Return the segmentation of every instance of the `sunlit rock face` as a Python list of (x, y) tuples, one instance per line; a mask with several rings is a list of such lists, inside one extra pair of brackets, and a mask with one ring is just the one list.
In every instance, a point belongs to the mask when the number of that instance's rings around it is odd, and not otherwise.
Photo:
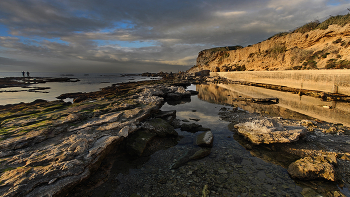
[(272, 37), (262, 42), (246, 47), (223, 47), (208, 49), (199, 52), (197, 59), (197, 64), (188, 71), (194, 73), (203, 70), (209, 70), (212, 72), (244, 71), (281, 70), (290, 70), (330, 68), (337, 68), (342, 60), (350, 60), (350, 53), (348, 53), (348, 49), (350, 38), (343, 37), (350, 33), (350, 23), (342, 27), (337, 25), (331, 25), (325, 30), (318, 29), (304, 33), (290, 33), (285, 35)]
[(321, 178), (326, 179), (331, 181), (335, 181), (336, 179), (334, 166), (332, 164), (337, 162), (335, 157), (331, 158), (319, 156), (320, 157), (306, 157), (298, 160), (289, 165), (288, 170), (289, 173), (292, 177), (302, 179), (308, 180)]
[(261, 144), (282, 143), (288, 143), (293, 142), (299, 140), (299, 137), (305, 134), (306, 130), (304, 127), (296, 126), (288, 126), (284, 125), (276, 119), (269, 119), (265, 118), (267, 119), (254, 120), (250, 122), (242, 123), (234, 125), (238, 129), (237, 133), (245, 137), (255, 144)]

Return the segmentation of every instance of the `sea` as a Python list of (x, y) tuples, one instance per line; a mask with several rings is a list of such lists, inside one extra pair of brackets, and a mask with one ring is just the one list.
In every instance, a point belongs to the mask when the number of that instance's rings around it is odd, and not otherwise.
[[(29, 77), (61, 77), (76, 78), (81, 81), (75, 82), (51, 82), (40, 84), (33, 84), (29, 87), (20, 87), (0, 88), (0, 105), (13, 104), (21, 103), (22, 102), (26, 103), (34, 101), (37, 99), (43, 99), (49, 101), (57, 100), (56, 96), (57, 97), (64, 93), (85, 92), (91, 92), (98, 91), (102, 88), (118, 83), (122, 83), (139, 81), (160, 79), (160, 77), (145, 77), (138, 74), (105, 73), (55, 73), (31, 72)], [(0, 78), (11, 77), (22, 77), (22, 72), (0, 72)], [(31, 88), (36, 88), (39, 87), (47, 87), (48, 89), (37, 91), (27, 91)], [(67, 99), (64, 101), (71, 101), (71, 99)]]

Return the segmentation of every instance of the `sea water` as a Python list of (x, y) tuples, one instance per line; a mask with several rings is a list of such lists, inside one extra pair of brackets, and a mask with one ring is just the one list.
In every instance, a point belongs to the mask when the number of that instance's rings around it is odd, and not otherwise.
[[(56, 96), (57, 97), (64, 93), (85, 92), (91, 92), (98, 91), (102, 88), (113, 85), (112, 84), (146, 80), (159, 79), (159, 78), (141, 76), (137, 74), (127, 75), (116, 73), (72, 73), (44, 73), (34, 72), (30, 73), (30, 77), (61, 77), (76, 78), (81, 81), (75, 82), (51, 82), (40, 84), (34, 84), (30, 85), (30, 88), (43, 87), (48, 87), (49, 89), (42, 90), (40, 91), (28, 92), (29, 88), (16, 87), (6, 88), (0, 88), (0, 105), (13, 104), (24, 102), (31, 102), (37, 99), (42, 99), (50, 101), (57, 100)], [(22, 77), (22, 72), (0, 72), (0, 78), (9, 77)], [(26, 77), (28, 75), (25, 73)]]

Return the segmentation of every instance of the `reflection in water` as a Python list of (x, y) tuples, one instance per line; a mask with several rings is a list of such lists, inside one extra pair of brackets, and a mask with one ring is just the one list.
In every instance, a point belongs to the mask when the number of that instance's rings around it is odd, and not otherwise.
[[(326, 102), (314, 97), (305, 96), (301, 96), (287, 92), (283, 92), (252, 86), (246, 86), (235, 84), (209, 84), (207, 85), (197, 85), (196, 88), (199, 93), (198, 96), (199, 98), (209, 102), (216, 103), (235, 105), (252, 113), (257, 113), (268, 114), (274, 116), (280, 116), (284, 118), (302, 119), (306, 119), (309, 117), (328, 122), (336, 123), (340, 123), (346, 126), (350, 126), (350, 104), (348, 103), (334, 102)], [(238, 97), (259, 98), (266, 98), (275, 97), (279, 98), (279, 103), (272, 105), (265, 105), (243, 101), (233, 101), (234, 98), (240, 98)]]

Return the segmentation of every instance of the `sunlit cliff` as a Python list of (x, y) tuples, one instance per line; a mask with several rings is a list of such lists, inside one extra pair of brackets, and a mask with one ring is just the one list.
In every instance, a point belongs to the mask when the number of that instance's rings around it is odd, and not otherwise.
[(350, 14), (346, 15), (332, 17), (321, 23), (317, 21), (311, 22), (289, 33), (279, 33), (264, 41), (247, 47), (236, 46), (207, 49), (199, 52), (196, 65), (189, 70), (189, 72), (196, 72), (202, 70), (209, 70), (213, 72), (241, 71), (280, 70), (293, 70), (316, 69), (350, 69)]

